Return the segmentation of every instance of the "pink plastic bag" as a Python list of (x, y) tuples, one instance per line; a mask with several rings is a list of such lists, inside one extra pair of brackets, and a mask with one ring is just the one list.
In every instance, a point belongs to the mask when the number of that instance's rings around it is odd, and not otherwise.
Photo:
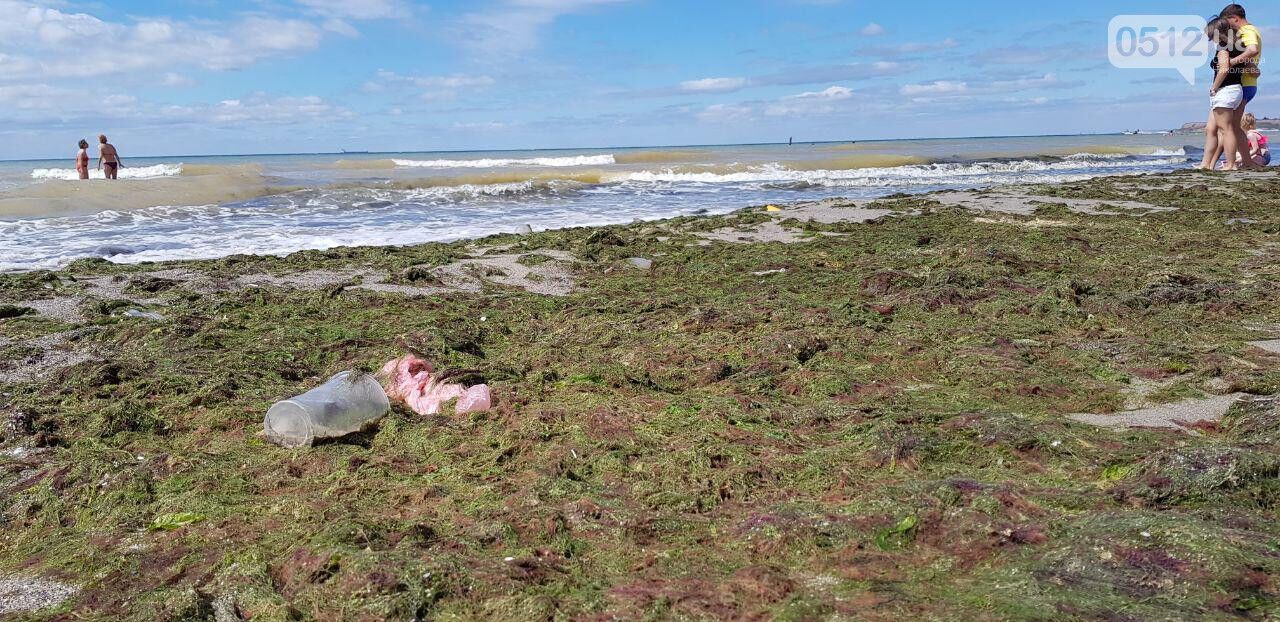
[(389, 398), (403, 402), (415, 412), (422, 415), (438, 414), (446, 402), (456, 399), (455, 413), (462, 414), (487, 410), (493, 405), (488, 385), (477, 385), (468, 389), (459, 384), (437, 382), (431, 363), (412, 355), (407, 355), (388, 362), (381, 371), (383, 385)]

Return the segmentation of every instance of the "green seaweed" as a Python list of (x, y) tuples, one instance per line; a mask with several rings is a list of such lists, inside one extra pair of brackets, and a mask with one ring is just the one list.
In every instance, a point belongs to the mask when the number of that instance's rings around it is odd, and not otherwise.
[[(24, 340), (59, 333), (89, 361), (4, 384), (0, 412), (23, 424), (5, 442), (43, 448), (27, 458), (0, 457), (0, 571), (49, 574), (84, 587), (76, 601), (28, 619), (208, 620), (222, 597), (255, 620), (432, 619), (1267, 619), (1277, 613), (1279, 471), (1274, 403), (1243, 404), (1196, 436), (1161, 430), (1109, 430), (1070, 423), (1066, 413), (1118, 411), (1139, 379), (1163, 382), (1162, 400), (1198, 395), (1209, 379), (1260, 394), (1280, 390), (1276, 357), (1244, 346), (1280, 323), (1280, 181), (1175, 174), (1099, 180), (1033, 189), (1047, 197), (1142, 200), (1178, 211), (1086, 216), (1046, 202), (1034, 217), (1010, 216), (991, 223), (916, 196), (880, 200), (895, 215), (861, 225), (803, 225), (816, 234), (797, 244), (697, 244), (700, 231), (751, 228), (771, 217), (758, 207), (732, 215), (490, 237), (479, 241), (127, 266), (83, 259), (60, 271), (0, 276), (0, 299), (11, 305), (53, 296), (77, 296), (85, 278), (129, 279), (122, 300), (85, 300), (78, 326), (31, 315), (0, 320), (0, 334), (15, 365), (35, 355)], [(426, 356), (440, 369), (492, 385), (497, 404), (489, 413), (421, 417), (398, 407), (372, 432), (305, 450), (284, 450), (256, 438), (266, 407), (345, 369), (371, 370), (409, 350)], [(508, 288), (416, 298), (340, 286), (320, 290), (231, 287), (238, 277), (357, 269), (418, 285), (434, 283), (430, 270), (467, 256), (471, 244), (521, 256), (528, 266), (550, 248), (575, 253), (576, 292), (559, 299)], [(118, 311), (158, 294), (164, 323), (121, 317)], [(223, 287), (157, 281), (151, 272), (172, 267)], [(619, 270), (619, 261), (661, 256), (652, 271)], [(1066, 226), (1029, 226), (1048, 217)]]

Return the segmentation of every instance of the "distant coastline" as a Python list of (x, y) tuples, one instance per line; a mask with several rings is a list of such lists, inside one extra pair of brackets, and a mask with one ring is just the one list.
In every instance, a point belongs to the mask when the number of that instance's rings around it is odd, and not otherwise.
[[(1262, 118), (1258, 120), (1258, 129), (1265, 131), (1280, 131), (1280, 119)], [(1197, 133), (1205, 131), (1206, 122), (1191, 122), (1183, 125), (1177, 132), (1180, 133)]]

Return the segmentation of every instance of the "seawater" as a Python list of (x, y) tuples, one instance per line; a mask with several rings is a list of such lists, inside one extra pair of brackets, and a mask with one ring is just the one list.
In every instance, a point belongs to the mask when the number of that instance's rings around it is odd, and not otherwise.
[(70, 161), (13, 161), (0, 163), (0, 271), (55, 268), (82, 257), (103, 257), (116, 263), (216, 257), (234, 254), (284, 254), (305, 249), (447, 241), (512, 231), (525, 223), (537, 229), (611, 224), (703, 213), (723, 213), (751, 205), (839, 197), (862, 198), (1006, 184), (1067, 182), (1107, 175), (1166, 172), (1191, 165), (1184, 144), (1194, 142), (1191, 136), (1117, 135), (947, 139), (769, 145), (522, 151), (127, 158), (119, 181), (78, 181)]

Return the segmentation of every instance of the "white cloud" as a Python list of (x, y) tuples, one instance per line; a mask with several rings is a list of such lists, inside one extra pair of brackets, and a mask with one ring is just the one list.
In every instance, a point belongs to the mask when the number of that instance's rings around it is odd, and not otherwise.
[(730, 104), (715, 104), (706, 107), (695, 115), (700, 121), (712, 123), (722, 123), (748, 120), (752, 116), (753, 110), (749, 106)]
[(322, 15), (329, 17), (362, 20), (388, 19), (402, 17), (409, 14), (409, 7), (399, 0), (297, 0), (298, 4)]
[(838, 86), (833, 86), (822, 91), (816, 92), (807, 92), (788, 97), (787, 99), (796, 100), (818, 100), (835, 101), (848, 99), (853, 96), (853, 90), (846, 87)]
[(764, 114), (768, 116), (824, 115), (834, 112), (838, 109), (836, 103), (852, 99), (855, 92), (850, 88), (839, 86), (833, 86), (821, 91), (807, 92), (785, 97), (778, 103), (765, 107)]
[(185, 87), (194, 85), (195, 81), (187, 76), (174, 72), (167, 72), (163, 75), (160, 83), (164, 86), (171, 87)]
[(42, 83), (34, 84), (0, 85), (0, 103), (9, 108), (21, 110), (49, 110), (57, 103), (60, 98), (71, 96), (71, 92)]
[(244, 99), (229, 99), (213, 104), (160, 107), (155, 113), (160, 117), (171, 122), (185, 122), (208, 123), (216, 125), (239, 125), (247, 123), (294, 124), (308, 121), (346, 119), (355, 116), (348, 110), (328, 103), (318, 96), (284, 97), (272, 97), (259, 93)]
[(130, 107), (136, 104), (138, 100), (135, 96), (123, 94), (113, 94), (108, 96), (103, 99), (102, 103), (104, 107), (111, 108)]
[(505, 0), (490, 8), (463, 16), (460, 25), (460, 34), (466, 44), (479, 54), (496, 58), (513, 57), (537, 48), (540, 44), (542, 30), (563, 15), (575, 13), (593, 8), (624, 3), (632, 0)]
[(969, 88), (968, 83), (960, 81), (951, 81), (942, 80), (929, 83), (921, 84), (913, 84), (903, 85), (900, 89), (901, 94), (909, 97), (913, 97), (925, 95), (947, 95), (964, 93), (968, 92)]
[[(0, 79), (36, 81), (67, 78), (86, 78), (172, 69), (187, 66), (215, 70), (239, 69), (265, 58), (311, 50), (319, 46), (324, 32), (308, 21), (251, 16), (235, 22), (220, 23), (143, 20), (132, 23), (108, 22), (86, 13), (69, 13), (23, 0), (0, 0), (0, 13), (10, 18), (0, 23)], [(84, 48), (102, 41), (111, 41), (109, 52), (86, 54)]]
[(360, 32), (355, 27), (345, 20), (337, 18), (328, 18), (322, 24), (322, 28), (327, 31), (335, 33), (344, 36), (353, 38), (360, 36)]
[(509, 128), (509, 124), (501, 122), (456, 122), (452, 124), (452, 130), (463, 131), (500, 131)]
[(861, 29), (860, 34), (864, 36), (871, 37), (883, 35), (885, 31), (884, 27), (877, 23), (871, 22)]
[(726, 93), (740, 90), (748, 85), (748, 80), (740, 77), (721, 77), (719, 78), (706, 78), (695, 80), (685, 81), (680, 84), (680, 89), (686, 92), (709, 93)]
[(981, 83), (972, 83), (964, 81), (941, 80), (927, 83), (903, 85), (900, 89), (901, 94), (908, 97), (939, 96), (960, 96), (1015, 92), (1048, 88), (1069, 88), (1081, 84), (1074, 82), (1062, 82), (1053, 72), (1042, 76)]
[(385, 91), (390, 88), (410, 88), (423, 90), (420, 97), (428, 101), (447, 100), (456, 98), (459, 92), (464, 90), (485, 88), (493, 85), (497, 82), (489, 75), (475, 75), (457, 74), (442, 76), (408, 76), (380, 69), (375, 75), (375, 79), (365, 83), (362, 90), (373, 93)]

